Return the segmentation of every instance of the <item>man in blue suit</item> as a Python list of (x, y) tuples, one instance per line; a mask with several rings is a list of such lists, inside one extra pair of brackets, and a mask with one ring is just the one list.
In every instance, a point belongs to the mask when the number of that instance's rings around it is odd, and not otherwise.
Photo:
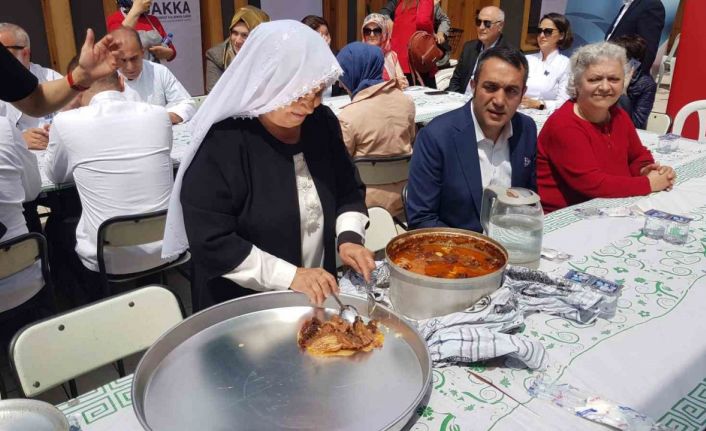
[(415, 142), (409, 175), (406, 206), (410, 228), (435, 227), (451, 227), (482, 231), (479, 219), (483, 189), (490, 184), (536, 189), (536, 173), (535, 168), (537, 133), (534, 120), (516, 111), (526, 90), (528, 64), (523, 54), (513, 47), (495, 47), (485, 51), (480, 58), (472, 81), (473, 99), (462, 107), (438, 117), (420, 131)]

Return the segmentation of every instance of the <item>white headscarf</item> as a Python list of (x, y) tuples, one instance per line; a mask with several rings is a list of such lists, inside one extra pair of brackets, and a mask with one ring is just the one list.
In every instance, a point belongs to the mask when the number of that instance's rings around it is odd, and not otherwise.
[(289, 105), (301, 97), (318, 88), (330, 86), (341, 75), (342, 70), (328, 46), (318, 33), (300, 22), (291, 20), (279, 20), (257, 26), (252, 32), (238, 54), (221, 77), (191, 121), (192, 141), (184, 155), (176, 177), (170, 200), (162, 250), (162, 257), (167, 259), (177, 256), (188, 248), (188, 241), (185, 230), (180, 195), (183, 176), (212, 125), (230, 117), (255, 117)]

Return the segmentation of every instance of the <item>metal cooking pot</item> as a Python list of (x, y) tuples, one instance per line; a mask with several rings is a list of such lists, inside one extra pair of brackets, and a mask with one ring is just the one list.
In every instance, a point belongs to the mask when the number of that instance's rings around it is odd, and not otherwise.
[[(493, 292), (501, 286), (508, 259), (508, 254), (505, 248), (498, 242), (484, 235), (472, 231), (450, 228), (423, 228), (401, 234), (392, 239), (386, 247), (386, 260), (390, 267), (390, 299), (395, 310), (407, 317), (418, 320), (444, 315), (464, 310), (475, 303), (484, 296)], [(493, 272), (482, 276), (470, 278), (446, 279), (428, 276), (409, 271), (399, 266), (392, 261), (391, 257), (398, 248), (412, 241), (423, 241), (431, 236), (437, 237), (441, 236), (450, 237), (460, 236), (467, 238), (470, 243), (479, 242), (496, 248), (503, 255), (504, 263), (500, 268)]]

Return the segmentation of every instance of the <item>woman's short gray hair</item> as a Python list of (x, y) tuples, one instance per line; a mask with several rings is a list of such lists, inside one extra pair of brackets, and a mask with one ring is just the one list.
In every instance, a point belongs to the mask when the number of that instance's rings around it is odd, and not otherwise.
[(609, 42), (600, 42), (583, 46), (575, 51), (570, 58), (570, 65), (571, 69), (567, 87), (567, 92), (570, 98), (575, 99), (577, 96), (577, 85), (588, 67), (606, 59), (613, 60), (618, 60), (622, 64), (624, 72), (627, 74), (628, 68), (625, 48)]

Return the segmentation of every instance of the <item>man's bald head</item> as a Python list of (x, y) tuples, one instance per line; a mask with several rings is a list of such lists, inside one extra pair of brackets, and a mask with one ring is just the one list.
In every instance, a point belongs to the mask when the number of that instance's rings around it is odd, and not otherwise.
[(119, 51), (119, 72), (129, 80), (133, 80), (138, 78), (142, 71), (143, 59), (144, 51), (138, 33), (134, 29), (126, 27), (122, 27), (115, 30), (110, 33), (113, 38), (121, 47)]

